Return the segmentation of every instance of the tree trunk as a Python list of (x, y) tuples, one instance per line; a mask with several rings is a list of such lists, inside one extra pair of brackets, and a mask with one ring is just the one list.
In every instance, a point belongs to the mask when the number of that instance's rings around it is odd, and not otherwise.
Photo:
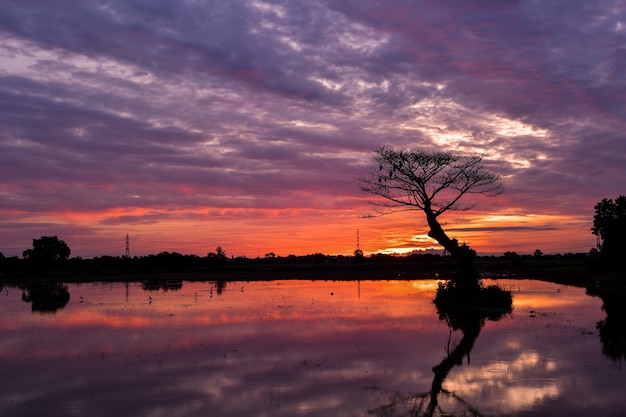
[(479, 288), (479, 275), (474, 266), (474, 261), (475, 253), (466, 245), (459, 246), (457, 239), (450, 239), (445, 232), (438, 221), (436, 216), (429, 207), (424, 210), (426, 214), (428, 224), (430, 228), (428, 236), (434, 239), (445, 248), (456, 261), (460, 268), (459, 273), (452, 279), (460, 286), (469, 289), (475, 289)]

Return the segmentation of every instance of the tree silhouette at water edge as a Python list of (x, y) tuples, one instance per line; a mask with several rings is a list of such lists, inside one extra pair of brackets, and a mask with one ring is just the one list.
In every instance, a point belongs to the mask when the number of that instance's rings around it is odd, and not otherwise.
[(471, 209), (474, 205), (460, 202), (464, 197), (470, 194), (493, 196), (500, 194), (502, 189), (500, 176), (488, 170), (483, 163), (483, 155), (465, 155), (449, 152), (432, 152), (420, 148), (404, 150), (385, 145), (375, 149), (373, 159), (374, 165), (369, 174), (359, 179), (361, 191), (383, 198), (371, 203), (378, 208), (377, 215), (384, 215), (400, 211), (422, 211), (429, 227), (428, 236), (437, 241), (457, 262), (459, 270), (451, 279), (456, 287), (475, 291), (480, 285), (479, 274), (474, 265), (476, 252), (465, 244), (459, 244), (458, 240), (448, 236), (444, 230), (440, 221), (440, 216), (449, 211), (465, 211)]

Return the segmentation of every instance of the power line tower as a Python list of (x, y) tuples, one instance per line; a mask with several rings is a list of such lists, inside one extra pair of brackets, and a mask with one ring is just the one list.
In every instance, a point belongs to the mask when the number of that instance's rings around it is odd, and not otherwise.
[(357, 262), (360, 262), (362, 260), (363, 256), (363, 252), (360, 247), (360, 240), (359, 229), (357, 229), (356, 236), (356, 249), (354, 252), (355, 258)]
[(129, 241), (129, 236), (130, 235), (126, 234), (125, 247), (125, 252), (124, 257), (129, 258), (130, 258)]

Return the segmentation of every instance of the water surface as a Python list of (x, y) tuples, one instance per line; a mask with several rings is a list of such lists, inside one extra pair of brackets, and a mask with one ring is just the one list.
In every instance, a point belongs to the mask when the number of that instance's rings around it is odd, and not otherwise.
[[(291, 281), (231, 282), (224, 289), (211, 282), (174, 282), (167, 288), (141, 283), (104, 283), (60, 285), (51, 301), (34, 289), (4, 287), (0, 307), (0, 416), (252, 416), (325, 416), (408, 415), (416, 410), (434, 415), (553, 416), (623, 415), (625, 376), (619, 353), (611, 356), (595, 325), (607, 318), (601, 298), (588, 296), (583, 289), (529, 280), (500, 280), (496, 283), (513, 292), (513, 312), (498, 321), (485, 321), (469, 355), (447, 373), (439, 391), (433, 396), (434, 367), (444, 360), (465, 335), (440, 320), (433, 302), (437, 281)], [(58, 295), (65, 288), (70, 298)]]

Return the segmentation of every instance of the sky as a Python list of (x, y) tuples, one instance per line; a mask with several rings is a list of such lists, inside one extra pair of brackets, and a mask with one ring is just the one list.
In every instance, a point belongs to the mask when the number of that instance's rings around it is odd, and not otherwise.
[(504, 194), (479, 200), (471, 211), (445, 213), (440, 219), (448, 233), (484, 254), (531, 253), (537, 248), (546, 253), (588, 252), (597, 243), (590, 231), (596, 202), (626, 193), (626, 4), (622, 0), (506, 1), (310, 0), (306, 1), (4, 0), (0, 3), (0, 253), (19, 257), (39, 236), (56, 235), (70, 246), (73, 256), (124, 255), (127, 234), (131, 257), (166, 251), (203, 256), (221, 246), (229, 256), (352, 254), (358, 245), (366, 254), (441, 249), (428, 235), (423, 213), (410, 212), (370, 218), (374, 197), (360, 192), (357, 178), (366, 175), (372, 165), (372, 150), (379, 145), (485, 154), (484, 164), (504, 177)]

